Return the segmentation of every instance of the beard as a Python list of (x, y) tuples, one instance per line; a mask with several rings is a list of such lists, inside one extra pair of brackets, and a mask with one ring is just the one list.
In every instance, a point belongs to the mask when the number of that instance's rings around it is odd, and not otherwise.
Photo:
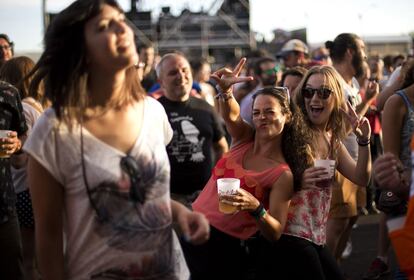
[(355, 77), (359, 77), (364, 74), (363, 64), (364, 60), (360, 52), (359, 52), (353, 56), (352, 61), (352, 65), (355, 71)]
[(277, 80), (277, 76), (273, 76), (263, 79), (262, 77), (262, 82), (263, 86), (276, 86)]

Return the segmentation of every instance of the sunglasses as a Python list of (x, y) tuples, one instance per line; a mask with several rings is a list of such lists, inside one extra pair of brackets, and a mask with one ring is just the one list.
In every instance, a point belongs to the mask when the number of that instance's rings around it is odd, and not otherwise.
[(9, 45), (0, 45), (0, 49), (7, 50), (11, 49), (11, 46)]
[(306, 98), (310, 99), (313, 98), (314, 94), (317, 93), (318, 98), (323, 99), (328, 99), (330, 95), (331, 95), (333, 91), (331, 89), (327, 88), (322, 88), (316, 89), (308, 87), (307, 88), (303, 88), (301, 92), (302, 92), (303, 97)]
[(121, 159), (120, 164), (122, 171), (128, 175), (130, 179), (130, 187), (128, 195), (124, 195), (117, 190), (112, 189), (106, 185), (103, 187), (98, 187), (92, 190), (89, 185), (88, 181), (86, 177), (86, 166), (84, 156), (83, 131), (81, 126), (81, 159), (82, 175), (84, 183), (85, 184), (89, 200), (93, 209), (94, 209), (97, 215), (98, 220), (103, 223), (110, 221), (110, 214), (106, 208), (98, 207), (99, 203), (99, 199), (107, 195), (111, 196), (125, 199), (126, 198), (135, 203), (139, 202), (142, 204), (146, 201), (147, 189), (143, 183), (142, 177), (139, 169), (137, 161), (132, 157), (128, 155), (122, 158)]
[(280, 67), (281, 66), (277, 65), (276, 66), (270, 69), (264, 70), (263, 73), (268, 75), (272, 75), (280, 71)]
[(131, 185), (129, 191), (129, 197), (132, 201), (141, 203), (141, 204), (145, 203), (147, 190), (142, 186), (142, 177), (137, 163), (135, 159), (128, 155), (124, 157), (123, 157), (120, 162), (121, 168), (129, 176)]

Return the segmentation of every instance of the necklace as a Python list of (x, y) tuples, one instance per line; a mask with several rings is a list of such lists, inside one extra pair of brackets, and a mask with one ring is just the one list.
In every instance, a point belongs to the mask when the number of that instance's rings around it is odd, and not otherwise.
[[(324, 132), (319, 130), (315, 134), (316, 138), (314, 143), (316, 148), (314, 153), (315, 157), (315, 158), (324, 159), (328, 159), (331, 154), (331, 141), (330, 143), (328, 132)], [(322, 138), (322, 141), (320, 141), (320, 138)]]

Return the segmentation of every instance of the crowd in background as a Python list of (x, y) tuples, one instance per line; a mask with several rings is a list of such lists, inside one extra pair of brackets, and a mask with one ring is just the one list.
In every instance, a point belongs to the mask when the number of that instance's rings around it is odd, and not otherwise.
[[(394, 270), (393, 279), (414, 279), (413, 214), (411, 178), (414, 123), (414, 58), (406, 54), (388, 55), (367, 54), (363, 39), (352, 33), (342, 33), (314, 50), (298, 39), (287, 40), (279, 53), (271, 54), (264, 50), (253, 50), (241, 58), (230, 58), (226, 65), (215, 65), (213, 57), (188, 59), (183, 52), (158, 53), (155, 45), (137, 43), (122, 11), (114, 0), (78, 0), (61, 12), (49, 26), (45, 36), (45, 49), (37, 63), (25, 56), (14, 56), (13, 34), (0, 34), (0, 129), (5, 131), (0, 140), (0, 279), (150, 279), (214, 279), (218, 275), (231, 279), (349, 279), (341, 268), (341, 261), (353, 253), (351, 233), (360, 215), (380, 214), (377, 255), (368, 268), (363, 279), (376, 279)], [(240, 178), (240, 189), (235, 193), (217, 198), (217, 181), (221, 178)], [(330, 160), (334, 171), (331, 177), (324, 168), (314, 165), (319, 160)], [(224, 214), (219, 211), (219, 201), (237, 209), (234, 214)], [(392, 246), (398, 259), (398, 267), (389, 267), (389, 253)]]

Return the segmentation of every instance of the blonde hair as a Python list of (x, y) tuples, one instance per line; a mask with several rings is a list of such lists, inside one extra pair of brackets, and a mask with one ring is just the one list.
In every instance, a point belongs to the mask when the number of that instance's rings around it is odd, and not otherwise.
[(327, 130), (333, 132), (333, 137), (337, 140), (341, 140), (345, 138), (346, 134), (346, 126), (345, 119), (341, 112), (341, 108), (346, 111), (346, 106), (344, 92), (342, 84), (342, 79), (338, 72), (331, 66), (324, 65), (322, 66), (315, 66), (310, 69), (305, 75), (301, 82), (298, 86), (295, 93), (294, 97), (296, 103), (301, 110), (304, 116), (304, 120), (310, 128), (313, 128), (313, 125), (309, 118), (306, 110), (303, 96), (301, 93), (303, 88), (305, 88), (308, 81), (311, 76), (317, 74), (321, 74), (324, 78), (332, 92), (332, 96), (334, 99), (334, 105), (327, 124)]

